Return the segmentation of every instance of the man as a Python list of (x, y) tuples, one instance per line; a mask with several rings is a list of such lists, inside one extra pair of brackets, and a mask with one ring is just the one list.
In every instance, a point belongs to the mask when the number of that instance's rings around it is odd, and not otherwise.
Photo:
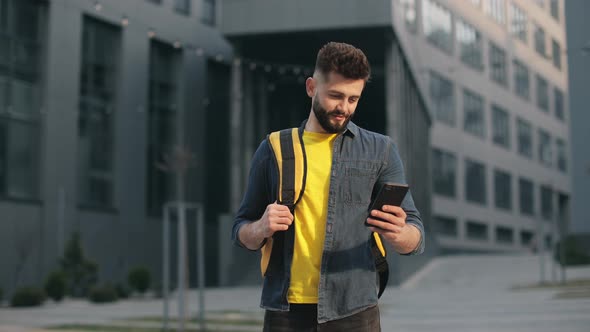
[[(383, 211), (373, 210), (367, 213), (371, 200), (384, 182), (405, 183), (404, 169), (396, 147), (389, 137), (358, 128), (351, 120), (370, 75), (369, 63), (363, 52), (350, 44), (330, 42), (322, 47), (318, 53), (313, 77), (306, 79), (306, 91), (311, 100), (311, 109), (308, 119), (303, 124), (303, 143), (307, 160), (307, 173), (303, 195), (292, 213), (288, 207), (277, 203), (278, 191), (278, 169), (268, 142), (263, 140), (253, 157), (247, 189), (234, 223), (232, 237), (235, 243), (250, 250), (258, 250), (272, 237), (275, 243), (271, 254), (282, 257), (279, 264), (270, 265), (265, 273), (260, 307), (265, 308), (264, 331), (380, 331), (375, 265), (368, 240), (372, 232), (376, 232), (397, 252), (403, 254), (419, 254), (424, 248), (424, 232), (421, 219), (409, 192), (400, 207), (384, 205)], [(281, 245), (276, 245), (279, 238)]]

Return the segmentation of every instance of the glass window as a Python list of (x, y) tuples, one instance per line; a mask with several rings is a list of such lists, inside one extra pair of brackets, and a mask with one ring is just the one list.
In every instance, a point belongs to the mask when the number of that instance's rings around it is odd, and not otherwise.
[(441, 75), (431, 70), (430, 75), (430, 94), (435, 113), (436, 119), (441, 122), (454, 127), (456, 122), (455, 115), (455, 109), (454, 90), (452, 82)]
[(514, 67), (514, 83), (515, 93), (519, 96), (525, 99), (529, 100), (530, 91), (529, 72), (528, 67), (524, 65), (521, 61), (516, 59), (513, 61)]
[(530, 158), (532, 158), (533, 150), (532, 145), (533, 147), (532, 140), (532, 128), (530, 124), (526, 121), (522, 119), (518, 118), (517, 121), (517, 128), (518, 148), (518, 152), (523, 156)]
[(202, 20), (205, 24), (213, 26), (216, 24), (216, 1), (214, 0), (203, 0), (202, 3)]
[(482, 49), (482, 40), (480, 32), (469, 24), (457, 18), (456, 25), (456, 36), (458, 45), (460, 52), (460, 57), (463, 62), (473, 68), (483, 70)]
[(182, 14), (189, 15), (190, 15), (191, 7), (190, 8), (191, 0), (174, 0), (174, 7), (177, 12)]
[(484, 9), (487, 14), (500, 24), (505, 25), (505, 14), (506, 16), (505, 7), (505, 0), (484, 0)]
[(520, 241), (521, 245), (526, 246), (527, 246), (531, 245), (533, 237), (533, 232), (524, 230), (520, 232)]
[(555, 113), (556, 117), (560, 120), (565, 120), (565, 116), (564, 99), (563, 93), (560, 89), (556, 88), (554, 88), (554, 101)]
[(473, 202), (482, 204), (486, 204), (486, 190), (485, 167), (482, 163), (467, 159), (465, 161), (465, 185), (466, 201)]
[(467, 221), (466, 224), (466, 234), (468, 239), (475, 240), (484, 240), (482, 241), (488, 240), (488, 227), (485, 223), (474, 221)]
[(548, 83), (546, 79), (539, 75), (536, 75), (536, 83), (537, 90), (536, 88), (537, 98), (537, 106), (542, 110), (545, 112), (549, 112), (549, 98)]
[(16, 0), (0, 0), (0, 197), (5, 197), (25, 199), (35, 199), (39, 198), (40, 182), (39, 176), (40, 168), (40, 146), (41, 96), (39, 92), (42, 88), (42, 70), (40, 61), (42, 49), (41, 33), (46, 9), (44, 5), (39, 2)]
[(456, 195), (455, 183), (457, 164), (455, 154), (435, 148), (432, 151), (433, 183), (434, 192), (440, 195), (451, 197), (455, 197)]
[(560, 46), (557, 41), (553, 39), (552, 42), (552, 56), (553, 64), (556, 68), (561, 69), (561, 51)]
[(507, 172), (496, 169), (494, 172), (494, 182), (495, 186), (494, 190), (495, 194), (495, 207), (503, 209), (510, 210), (512, 209), (511, 180), (511, 175)]
[(551, 188), (545, 186), (541, 186), (540, 188), (541, 194), (541, 214), (544, 220), (552, 220), (553, 218), (553, 192)]
[(79, 116), (78, 123), (78, 162), (79, 172), (78, 184), (79, 188), (78, 195), (79, 202), (83, 205), (97, 207), (112, 207), (113, 201), (114, 163), (113, 159), (114, 145), (114, 115), (116, 104), (116, 98), (120, 32), (119, 28), (89, 17), (84, 17), (82, 53), (80, 77)]
[(432, 0), (426, 0), (422, 3), (423, 13), (424, 34), (431, 43), (440, 49), (452, 55), (453, 46), (452, 43), (451, 25), (452, 26), (451, 14), (449, 10), (445, 8), (437, 2)]
[(527, 14), (521, 8), (517, 6), (513, 3), (511, 3), (511, 7), (512, 17), (510, 24), (510, 33), (515, 37), (525, 43), (527, 42), (528, 38), (528, 23)]
[(533, 216), (534, 214), (534, 193), (533, 182), (529, 180), (524, 178), (519, 178), (519, 190), (520, 198), (519, 196), (520, 208), (520, 212), (523, 214)]
[(443, 216), (437, 215), (439, 216), (434, 216), (436, 231), (439, 235), (442, 235), (452, 237), (457, 237), (458, 233), (457, 219), (452, 217)]
[(176, 123), (179, 101), (178, 75), (180, 51), (167, 44), (152, 40), (150, 47), (149, 82), (148, 153), (147, 178), (147, 198), (148, 214), (160, 214), (163, 204), (174, 197), (175, 188), (172, 174), (163, 172), (155, 166), (164, 163), (163, 156), (171, 153), (175, 144)]
[(534, 0), (534, 1), (539, 7), (544, 8), (545, 4), (545, 0)]
[(557, 161), (557, 166), (559, 170), (565, 173), (567, 172), (567, 153), (566, 144), (564, 140), (558, 138), (556, 139)]
[(404, 16), (404, 20), (407, 28), (410, 32), (415, 33), (417, 32), (417, 21), (416, 4), (416, 0), (401, 0), (400, 2), (403, 9)]
[(496, 105), (492, 105), (492, 130), (493, 142), (496, 144), (506, 148), (510, 148), (510, 133), (509, 116), (507, 111)]
[(484, 103), (483, 98), (479, 95), (464, 88), (463, 93), (464, 123), (464, 130), (469, 133), (482, 138), (485, 138), (485, 128)]
[(470, 2), (474, 5), (478, 7), (481, 6), (481, 0), (470, 0)]
[(155, 4), (161, 4), (162, 2), (162, 0), (148, 0), (146, 1), (151, 2)]
[(539, 26), (539, 25), (535, 24), (534, 29), (534, 33), (535, 49), (537, 53), (544, 57), (546, 57), (546, 49), (545, 34), (544, 29)]
[(514, 233), (512, 228), (508, 227), (501, 226), (497, 226), (495, 234), (496, 236), (496, 241), (497, 243), (508, 244), (512, 244), (514, 241), (513, 236), (514, 238)]
[(552, 17), (559, 21), (559, 1), (557, 0), (550, 0), (550, 10)]
[(545, 130), (539, 129), (538, 134), (539, 132), (539, 159), (542, 164), (550, 167), (552, 164), (552, 158), (551, 139), (551, 135)]
[(491, 79), (497, 83), (501, 85), (507, 86), (508, 83), (507, 78), (507, 64), (506, 55), (505, 51), (494, 44), (490, 42), (489, 53), (490, 71)]

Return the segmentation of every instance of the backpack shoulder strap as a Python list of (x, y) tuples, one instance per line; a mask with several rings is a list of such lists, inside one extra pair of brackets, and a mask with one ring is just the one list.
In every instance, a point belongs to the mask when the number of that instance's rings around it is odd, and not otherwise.
[[(298, 128), (291, 128), (273, 132), (267, 136), (267, 140), (273, 154), (278, 171), (278, 176), (279, 182), (277, 190), (278, 197), (276, 203), (288, 206), (293, 214), (295, 206), (299, 201), (303, 195), (305, 187), (307, 165), (305, 151), (302, 139), (302, 131)], [(273, 240), (271, 236), (262, 248), (261, 268), (261, 272), (264, 277), (270, 261), (273, 244)]]

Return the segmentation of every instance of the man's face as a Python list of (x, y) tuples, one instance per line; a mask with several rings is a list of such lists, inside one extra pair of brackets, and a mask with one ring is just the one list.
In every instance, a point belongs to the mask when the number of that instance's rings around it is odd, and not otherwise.
[(310, 97), (312, 97), (312, 110), (320, 125), (327, 133), (339, 133), (344, 131), (348, 123), (353, 116), (365, 84), (364, 79), (348, 79), (337, 73), (332, 72), (325, 76), (318, 74), (314, 75), (314, 78), (308, 80), (307, 90)]

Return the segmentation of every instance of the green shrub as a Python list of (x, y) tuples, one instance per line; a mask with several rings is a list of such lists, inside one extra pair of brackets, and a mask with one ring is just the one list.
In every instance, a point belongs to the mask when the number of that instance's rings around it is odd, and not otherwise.
[(561, 256), (561, 242), (558, 242), (555, 248), (554, 257), (555, 261), (556, 261), (562, 265), (569, 266), (582, 265), (586, 265), (590, 264), (590, 255), (584, 252), (582, 248), (578, 244), (576, 236), (566, 236), (564, 242), (564, 260), (562, 263)]
[(0, 288), (0, 304), (2, 302), (3, 298), (3, 290), (4, 289)]
[(116, 288), (109, 284), (104, 284), (106, 285), (100, 286), (96, 285), (91, 287), (89, 291), (89, 297), (88, 295), (90, 301), (96, 303), (107, 303), (116, 301), (118, 298)]
[(88, 293), (90, 287), (96, 284), (98, 268), (97, 264), (87, 259), (84, 255), (80, 240), (79, 233), (73, 233), (66, 246), (63, 258), (60, 259), (60, 265), (65, 277), (67, 293), (75, 297), (85, 297)]
[(118, 283), (115, 287), (118, 298), (120, 298), (124, 299), (128, 298), (130, 294), (130, 290), (124, 285), (122, 283)]
[(37, 287), (24, 287), (16, 290), (12, 297), (11, 302), (11, 306), (16, 307), (29, 307), (38, 306), (42, 304), (45, 300), (46, 296), (45, 292), (41, 289)]
[(66, 285), (66, 281), (64, 273), (60, 271), (53, 271), (47, 278), (45, 285), (45, 291), (49, 298), (53, 299), (55, 301), (61, 301), (65, 295)]
[(144, 267), (136, 267), (131, 269), (128, 275), (128, 282), (131, 287), (138, 292), (142, 294), (146, 292), (150, 285), (151, 279), (149, 270)]

